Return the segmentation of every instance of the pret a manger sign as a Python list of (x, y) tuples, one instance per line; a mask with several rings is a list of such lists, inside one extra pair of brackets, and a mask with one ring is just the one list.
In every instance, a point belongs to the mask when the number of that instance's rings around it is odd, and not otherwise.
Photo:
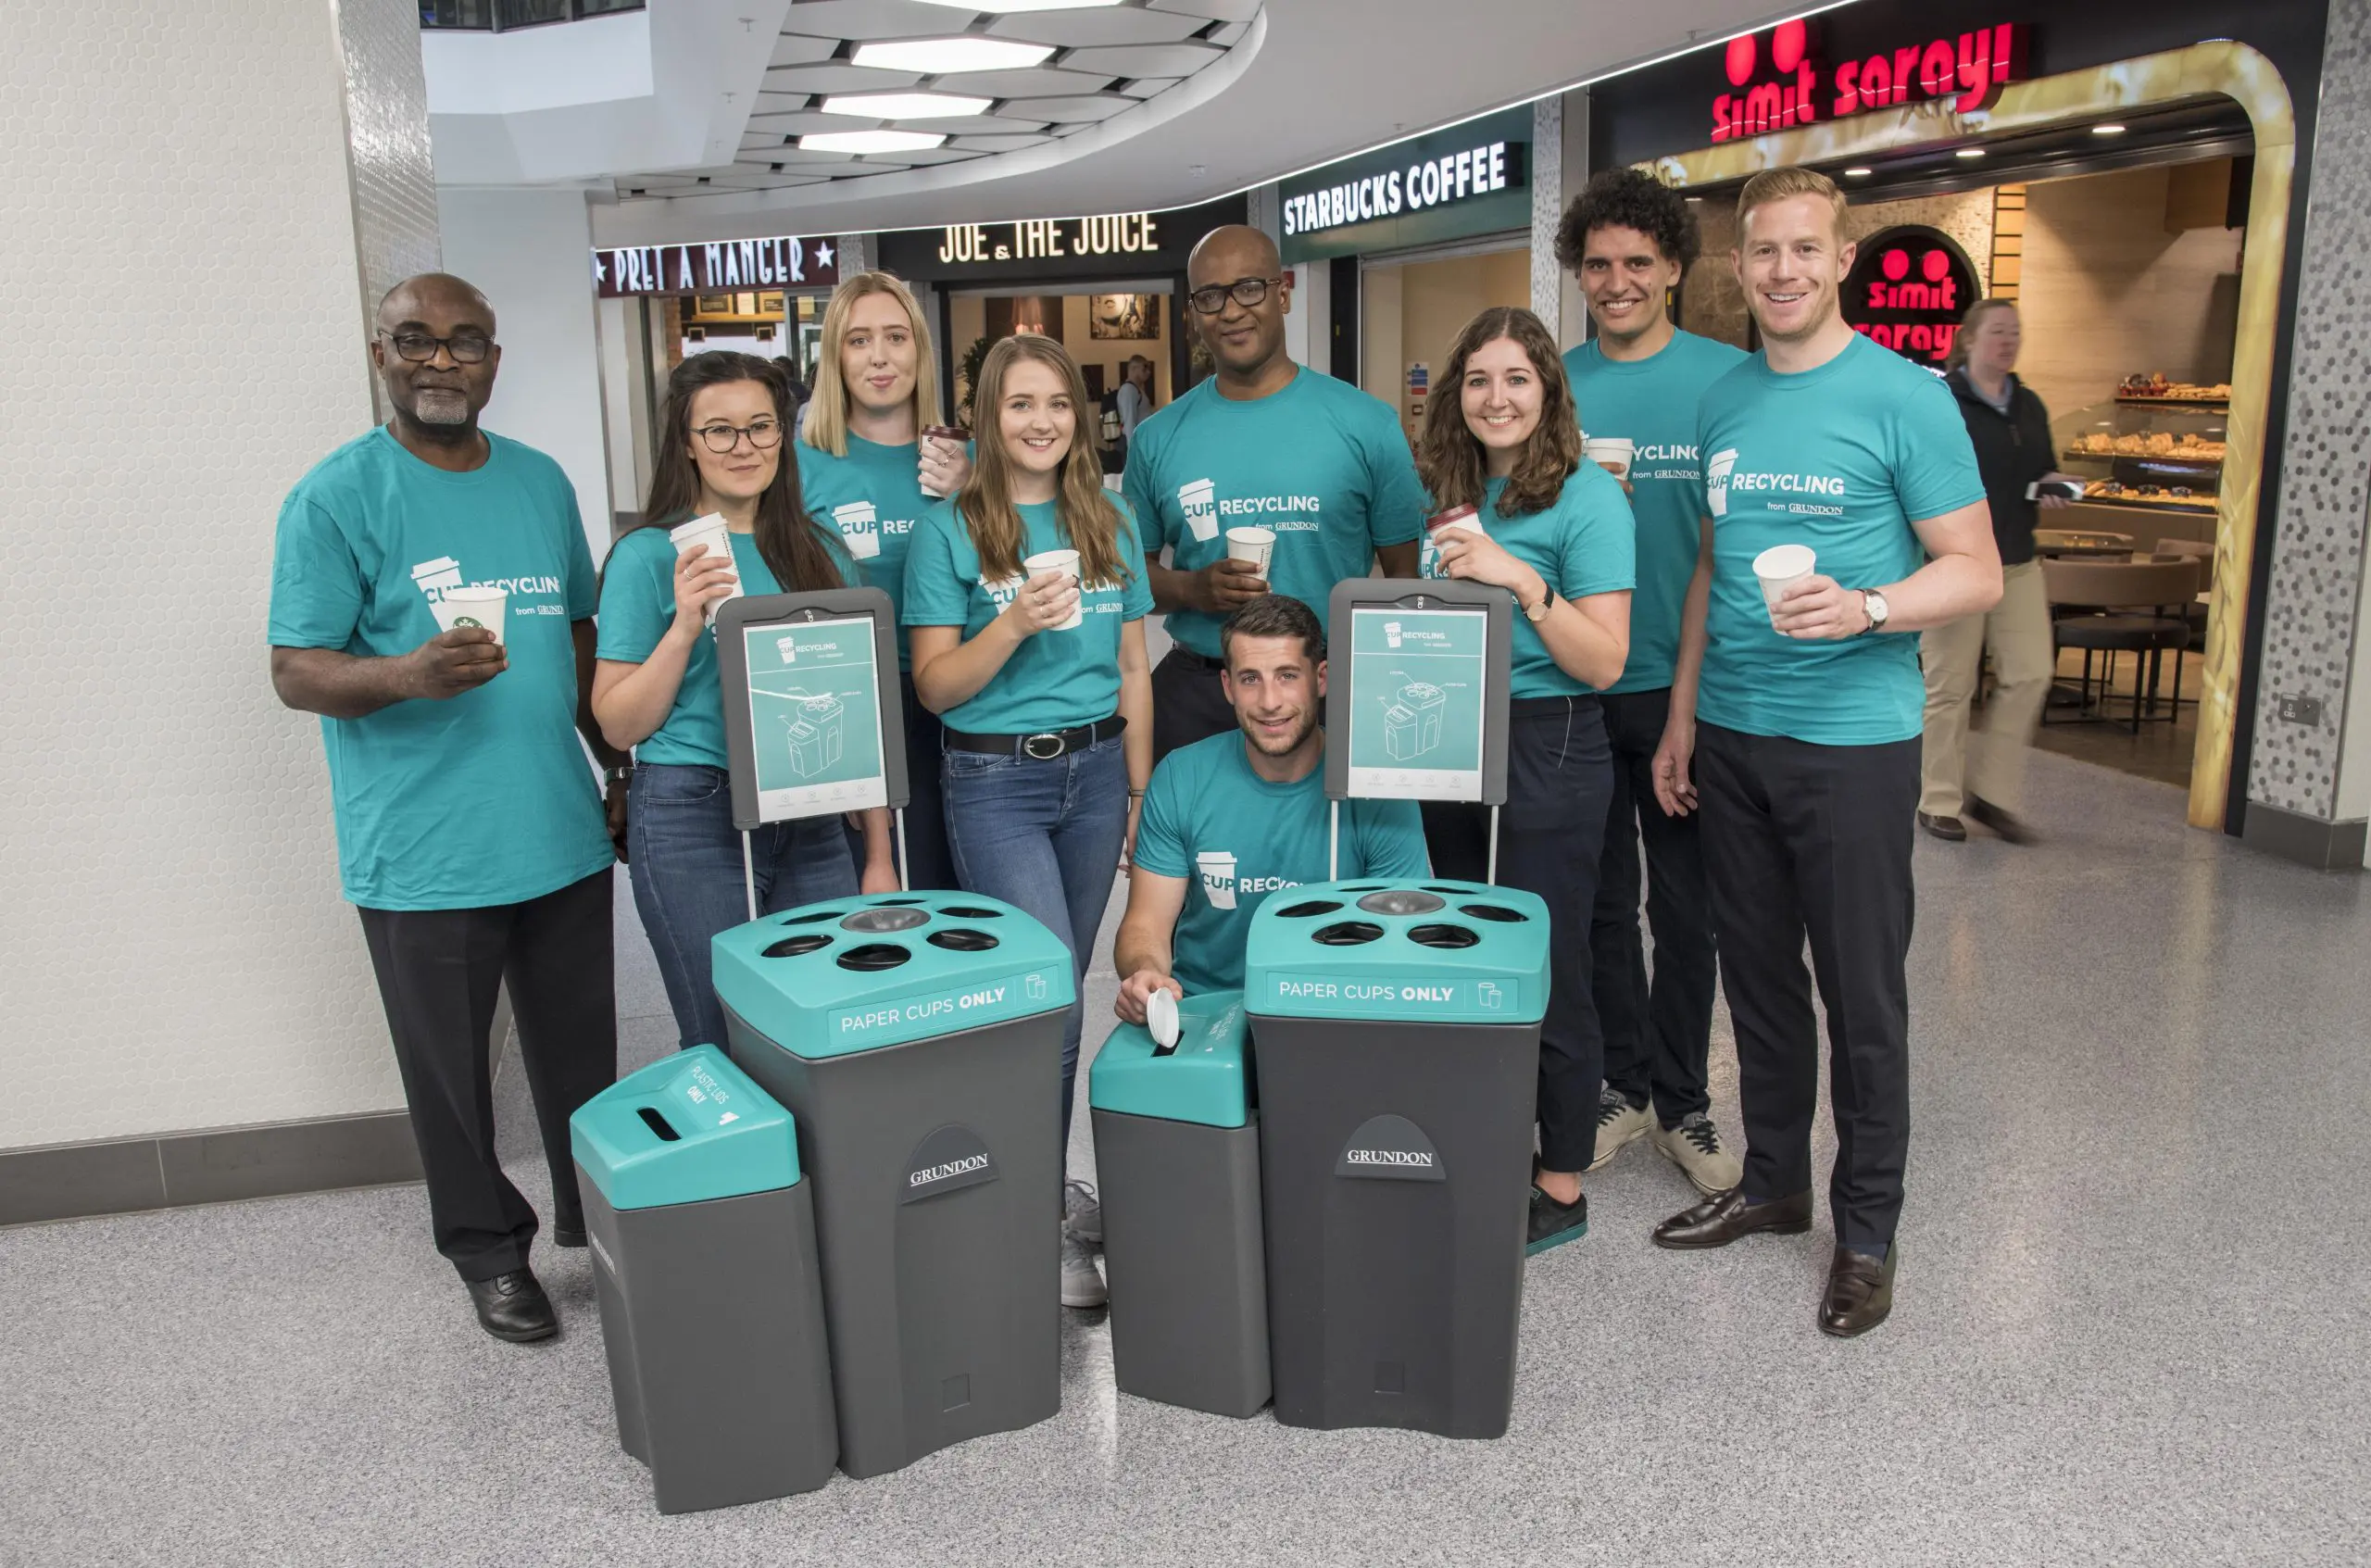
[(1830, 67), (1822, 59), (1811, 24), (1799, 19), (1761, 34), (1745, 34), (1728, 42), (1725, 61), (1727, 78), (1736, 91), (1716, 95), (1712, 103), (1712, 141), (1719, 143), (1914, 102), (1949, 100), (1959, 114), (1988, 107), (2007, 82), (2026, 79), (2029, 27), (2011, 22), (1904, 45)]
[(835, 249), (830, 240), (781, 236), (762, 239), (613, 248), (595, 251), (592, 258), (598, 296), (608, 297), (670, 294), (687, 295), (793, 287), (829, 287), (840, 281)]

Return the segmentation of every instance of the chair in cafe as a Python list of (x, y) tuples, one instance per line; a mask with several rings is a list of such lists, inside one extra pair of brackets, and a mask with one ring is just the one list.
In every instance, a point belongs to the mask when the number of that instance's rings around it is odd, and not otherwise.
[[(2210, 540), (2163, 537), (2152, 546), (2153, 559), (2191, 559), (2199, 562), (2201, 573), (2199, 591), (2201, 596), (2211, 592), (2214, 583), (2214, 543)], [(2209, 606), (2198, 598), (2187, 607), (2186, 618), (2192, 629), (2188, 646), (2188, 652), (2203, 654)]]
[(2090, 715), (2093, 657), (2102, 659), (2096, 719), (2106, 721), (2119, 654), (2135, 654), (2130, 729), (2139, 734), (2145, 703), (2153, 709), (2164, 653), (2175, 653), (2175, 712), (2178, 711), (2182, 662), (2192, 636), (2187, 609), (2194, 604), (2203, 569), (2197, 560), (2105, 561), (2044, 558), (2042, 565), (2046, 592), (2053, 608), (2056, 647), (2083, 649), (2082, 697), (2085, 713)]

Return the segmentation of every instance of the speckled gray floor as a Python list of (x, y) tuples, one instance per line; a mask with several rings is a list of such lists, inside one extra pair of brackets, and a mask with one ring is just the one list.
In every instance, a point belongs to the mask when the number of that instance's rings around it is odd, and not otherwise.
[[(2362, 878), (2302, 872), (2183, 828), (2167, 788), (2045, 757), (2034, 802), (2046, 847), (1919, 845), (1922, 919), (1914, 958), (1916, 1120), (1899, 1309), (1888, 1326), (1849, 1345), (1813, 1332), (1825, 1234), (1689, 1257), (1652, 1249), (1648, 1228), (1689, 1198), (1677, 1173), (1640, 1146), (1590, 1183), (1594, 1234), (1531, 1264), (1513, 1433), (1502, 1442), (1460, 1444), (1406, 1434), (1309, 1432), (1190, 1415), (1115, 1394), (1102, 1315), (1067, 1314), (1064, 1410), (1038, 1428), (960, 1446), (895, 1475), (726, 1513), (660, 1519), (639, 1467), (617, 1449), (584, 1254), (538, 1256), (569, 1327), (558, 1344), (511, 1348), (483, 1336), (426, 1236), (416, 1187), (259, 1203), (0, 1232), (0, 1562), (212, 1563), (2360, 1563), (2371, 1557), (2371, 1325), (2365, 1104), (2371, 1098), (2371, 912)], [(630, 913), (623, 927), (629, 1066), (671, 1043)], [(1734, 1129), (1734, 1068), (1717, 1043), (1719, 1112)], [(540, 1197), (539, 1162), (521, 1146), (513, 1163)]]

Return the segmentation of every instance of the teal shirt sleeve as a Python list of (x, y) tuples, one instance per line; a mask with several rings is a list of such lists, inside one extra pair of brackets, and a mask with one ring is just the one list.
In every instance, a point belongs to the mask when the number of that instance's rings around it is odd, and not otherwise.
[(327, 511), (298, 491), (284, 501), (277, 525), (268, 625), (269, 644), (273, 646), (345, 649), (351, 645), (359, 625), (363, 606), (363, 574), (344, 533)]
[(1636, 525), (1628, 501), (1618, 482), (1594, 463), (1585, 462), (1576, 474), (1581, 483), (1569, 488), (1567, 501), (1576, 514), (1560, 540), (1561, 594), (1569, 600), (1603, 593), (1633, 590), (1636, 586)]
[(565, 519), (566, 537), (562, 546), (567, 559), (567, 574), (564, 596), (568, 618), (572, 622), (594, 618), (599, 598), (599, 579), (593, 563), (573, 487), (562, 480), (559, 487)]
[(636, 665), (647, 660), (674, 621), (671, 541), (662, 553), (650, 541), (664, 539), (664, 531), (653, 526), (630, 532), (613, 546), (600, 589), (596, 659)]
[(935, 507), (917, 523), (905, 571), (901, 622), (907, 626), (967, 625), (969, 619), (971, 584), (956, 577), (949, 530), (955, 526), (949, 506)]
[(1167, 543), (1160, 535), (1162, 525), (1154, 496), (1156, 486), (1151, 471), (1157, 459), (1159, 437), (1156, 428), (1142, 424), (1131, 438), (1123, 479), (1123, 495), (1130, 512), (1146, 531), (1140, 537), (1141, 551), (1147, 558), (1157, 557)]
[(1356, 874), (1365, 878), (1401, 877), (1420, 878), (1431, 874), (1419, 806), (1414, 800), (1361, 800), (1359, 820), (1360, 850), (1364, 868)]
[(1149, 547), (1143, 536), (1141, 519), (1146, 513), (1122, 496), (1118, 501), (1123, 525), (1121, 531), (1121, 543), (1124, 559), (1131, 572), (1123, 596), (1123, 622), (1140, 621), (1153, 612), (1153, 605), (1147, 562)]
[(1136, 867), (1158, 875), (1185, 879), (1191, 872), (1180, 790), (1179, 771), (1166, 758), (1150, 779), (1142, 806), (1132, 862)]
[(1401, 433), (1396, 418), (1386, 407), (1361, 437), (1374, 490), (1368, 521), (1371, 542), (1378, 547), (1408, 543), (1419, 537), (1427, 509), (1426, 491), (1418, 476), (1411, 448)]
[(1947, 385), (1921, 372), (1926, 384), (1897, 406), (1890, 458), (1898, 500), (1906, 518), (1913, 523), (1932, 519), (1986, 498), (1965, 422)]

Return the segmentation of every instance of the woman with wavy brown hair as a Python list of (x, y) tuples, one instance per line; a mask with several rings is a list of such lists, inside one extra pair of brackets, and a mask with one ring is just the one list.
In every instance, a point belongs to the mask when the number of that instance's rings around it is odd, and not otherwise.
[[(1542, 1028), (1537, 1111), (1541, 1141), (1526, 1246), (1535, 1252), (1587, 1234), (1587, 1207), (1579, 1179), (1592, 1159), (1603, 1068), (1603, 1041), (1592, 997), (1588, 931), (1613, 780), (1611, 747), (1597, 693), (1619, 680), (1627, 656), (1629, 604), (1634, 580), (1634, 523), (1618, 481), (1583, 458), (1572, 395), (1553, 338), (1529, 310), (1497, 307), (1480, 313), (1459, 334), (1419, 438), (1416, 465), (1434, 499), (1423, 556), (1426, 575), (1493, 583), (1515, 598), (1507, 799), (1499, 817), (1499, 864), (1506, 882), (1546, 899), (1553, 926), (1549, 1008)], [(1425, 802), (1426, 844), (1437, 875), (1480, 881), (1487, 872), (1489, 811), (1477, 804)]]
[[(1104, 488), (1082, 374), (1060, 343), (1024, 333), (999, 341), (985, 358), (975, 397), (975, 463), (967, 483), (918, 523), (907, 564), (902, 604), (917, 693), (946, 724), (943, 782), (948, 840), (960, 885), (1023, 909), (1070, 947), (1078, 985), (1064, 1029), (1060, 1119), (1067, 1148), (1087, 964), (1152, 770), (1151, 685), (1142, 620), (1153, 608), (1140, 533), (1123, 500)], [(1062, 1231), (1061, 1299), (1072, 1307), (1099, 1306), (1105, 1296), (1084, 1232)]]

